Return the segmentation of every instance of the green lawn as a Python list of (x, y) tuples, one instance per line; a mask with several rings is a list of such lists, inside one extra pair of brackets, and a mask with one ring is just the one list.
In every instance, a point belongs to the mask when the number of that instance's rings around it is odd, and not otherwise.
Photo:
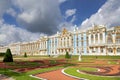
[(98, 76), (86, 74), (82, 74), (77, 72), (78, 69), (79, 71), (79, 68), (67, 68), (65, 71), (65, 73), (75, 76), (81, 78), (83, 78), (91, 80), (120, 80), (120, 77), (108, 77)]
[(47, 68), (34, 70), (24, 73), (17, 73), (12, 71), (8, 69), (0, 69), (0, 74), (4, 74), (13, 78), (16, 80), (40, 80), (35, 78), (28, 76), (34, 74), (41, 73), (45, 72), (59, 69), (64, 68), (61, 66), (56, 66), (54, 67)]
[(25, 61), (20, 61), (18, 62), (13, 62), (5, 63), (6, 65), (13, 66), (13, 68), (29, 68), (41, 66), (44, 66), (45, 64), (39, 62), (35, 62)]
[(95, 72), (99, 69), (96, 68), (86, 67), (80, 67), (79, 70), (84, 71), (90, 71)]

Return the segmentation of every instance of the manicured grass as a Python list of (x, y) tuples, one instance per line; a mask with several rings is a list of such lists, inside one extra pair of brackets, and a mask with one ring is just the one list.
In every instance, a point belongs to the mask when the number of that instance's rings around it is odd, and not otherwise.
[(41, 73), (45, 72), (59, 69), (64, 68), (61, 66), (56, 66), (54, 67), (46, 68), (42, 69), (38, 69), (34, 70), (24, 73), (17, 73), (12, 71), (8, 69), (0, 69), (0, 74), (4, 74), (8, 76), (12, 77), (16, 80), (40, 80), (35, 78), (29, 76), (29, 75)]
[(82, 58), (85, 59), (83, 58), (88, 59), (120, 59), (120, 56), (103, 56), (99, 55), (95, 56), (89, 56), (85, 55), (87, 56), (83, 55)]
[(120, 64), (119, 62), (115, 61), (108, 61), (108, 64)]
[[(115, 56), (111, 56), (107, 55), (108, 56), (98, 55), (82, 55), (82, 59), (85, 59), (83, 58), (88, 59), (120, 59), (120, 56), (119, 55)], [(71, 56), (74, 60), (74, 58), (77, 58), (77, 60), (79, 55), (73, 55)], [(65, 58), (65, 55), (61, 55), (57, 58)]]
[[(82, 61), (78, 61), (78, 57), (80, 56), (77, 55), (72, 55), (70, 60), (69, 58), (69, 62), (77, 63), (78, 62), (89, 62), (87, 63), (92, 62), (94, 62), (96, 60), (116, 60), (120, 59), (120, 56), (103, 56), (99, 55), (95, 56), (83, 55), (82, 55), (81, 59), (82, 57)], [(60, 55), (57, 59), (65, 59), (65, 56), (64, 55)]]
[(12, 62), (6, 63), (6, 65), (13, 66), (15, 68), (29, 68), (33, 67), (42, 66), (46, 64), (35, 62), (23, 61), (20, 62)]
[(96, 68), (86, 67), (80, 67), (79, 70), (84, 71), (90, 71), (95, 72), (99, 69)]
[[(49, 57), (47, 56), (26, 56), (28, 57), (20, 56), (13, 56), (14, 61), (25, 61), (34, 60), (38, 60), (49, 59)], [(3, 57), (0, 57), (0, 62), (4, 61), (3, 60)]]
[(120, 77), (108, 77), (98, 76), (86, 74), (82, 74), (77, 72), (78, 69), (79, 71), (79, 68), (67, 68), (65, 71), (65, 73), (75, 76), (81, 78), (83, 78), (91, 80), (120, 80)]

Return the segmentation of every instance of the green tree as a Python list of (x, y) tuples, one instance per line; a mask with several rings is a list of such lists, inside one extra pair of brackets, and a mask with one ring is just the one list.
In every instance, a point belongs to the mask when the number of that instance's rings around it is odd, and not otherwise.
[(71, 58), (68, 52), (66, 52), (65, 58), (68, 59), (70, 59)]
[(24, 57), (27, 57), (26, 51), (24, 54)]
[(4, 56), (3, 62), (13, 62), (13, 58), (11, 52), (10, 48), (9, 50), (8, 48)]

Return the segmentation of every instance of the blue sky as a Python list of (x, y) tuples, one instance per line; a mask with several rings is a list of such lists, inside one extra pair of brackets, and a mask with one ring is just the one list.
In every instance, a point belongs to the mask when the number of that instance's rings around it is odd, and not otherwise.
[(120, 19), (119, 21), (120, 15), (120, 0), (0, 0), (0, 45), (8, 44), (16, 42), (20, 42), (37, 40), (42, 36), (49, 36), (57, 33), (58, 30), (60, 32), (63, 28), (63, 27), (69, 30), (73, 30), (73, 29), (75, 26), (79, 28), (79, 29), (83, 29), (85, 30), (92, 26), (93, 23), (97, 25), (104, 25), (108, 28), (114, 27), (120, 25)]
[[(81, 24), (84, 19), (85, 21), (85, 19), (90, 17), (92, 14), (96, 13), (101, 6), (107, 1), (105, 0), (69, 0), (60, 5), (60, 8), (62, 15), (65, 15), (65, 11), (69, 9), (76, 9), (76, 13), (75, 16), (76, 14), (76, 19), (74, 23), (74, 24), (79, 25)], [(69, 20), (70, 19), (66, 20), (69, 21)]]

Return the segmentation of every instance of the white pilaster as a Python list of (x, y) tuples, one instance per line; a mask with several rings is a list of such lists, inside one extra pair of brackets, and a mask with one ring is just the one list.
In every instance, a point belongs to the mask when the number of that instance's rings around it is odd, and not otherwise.
[(71, 46), (71, 37), (69, 37), (69, 46)]
[(104, 47), (103, 50), (104, 55), (106, 55), (106, 49)]
[(89, 42), (89, 46), (91, 43), (91, 34), (89, 34), (89, 41), (88, 39)]
[(98, 33), (98, 45), (100, 42), (100, 33)]
[(105, 38), (106, 40), (105, 36), (105, 32), (102, 33), (103, 37), (102, 36), (103, 40), (103, 43), (105, 43)]
[(100, 56), (101, 51), (100, 53), (100, 47), (98, 47), (98, 53)]
[(68, 38), (66, 36), (66, 40), (64, 41), (66, 41), (66, 45), (64, 46), (68, 47), (67, 40), (68, 42)]

